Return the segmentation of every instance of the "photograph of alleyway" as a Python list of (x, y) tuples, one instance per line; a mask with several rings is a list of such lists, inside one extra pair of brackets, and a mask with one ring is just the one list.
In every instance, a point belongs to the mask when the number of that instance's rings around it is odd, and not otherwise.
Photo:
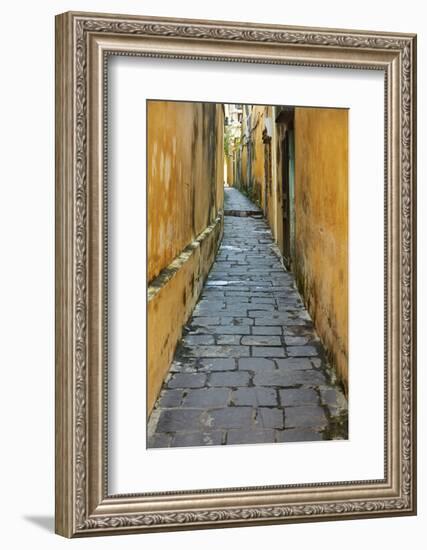
[(344, 109), (159, 101), (147, 102), (148, 259), (147, 448), (270, 443), (348, 439), (348, 111)]

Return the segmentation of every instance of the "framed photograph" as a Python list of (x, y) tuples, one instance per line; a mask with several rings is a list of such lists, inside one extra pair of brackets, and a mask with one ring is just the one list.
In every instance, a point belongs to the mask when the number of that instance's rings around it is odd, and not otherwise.
[(69, 537), (407, 515), (416, 514), (416, 258), (416, 127), (416, 36), (405, 34), (70, 12), (56, 16), (56, 533)]

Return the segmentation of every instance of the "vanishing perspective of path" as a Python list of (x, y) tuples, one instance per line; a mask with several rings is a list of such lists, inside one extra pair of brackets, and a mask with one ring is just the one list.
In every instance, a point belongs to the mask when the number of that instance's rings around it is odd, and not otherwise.
[(184, 331), (182, 342), (177, 348), (173, 363), (150, 418), (148, 428), (148, 447), (167, 447), (318, 440), (347, 438), (347, 401), (335, 381), (312, 322), (296, 288), (293, 274), (284, 269), (267, 224), (256, 205), (234, 188), (225, 188), (225, 221), (223, 241), (198, 303)]

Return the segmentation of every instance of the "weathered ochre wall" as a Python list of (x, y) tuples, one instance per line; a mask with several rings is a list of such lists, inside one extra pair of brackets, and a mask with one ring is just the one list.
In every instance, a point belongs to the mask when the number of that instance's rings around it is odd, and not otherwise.
[(242, 124), (242, 134), (243, 138), (241, 146), (241, 171), (239, 175), (235, 174), (235, 181), (239, 183), (238, 187), (252, 199), (255, 203), (264, 208), (265, 204), (264, 189), (265, 170), (264, 149), (263, 137), (264, 121), (267, 110), (265, 106), (246, 106), (246, 116), (249, 108), (250, 117), (244, 116)]
[(225, 162), (226, 170), (225, 169), (226, 175), (226, 182), (229, 186), (233, 186), (234, 182), (234, 171), (233, 156), (231, 155), (227, 155), (226, 158)]
[(295, 200), (296, 240), (294, 269), (298, 285), (314, 321), (316, 329), (326, 348), (344, 386), (348, 384), (348, 110), (338, 109), (296, 108), (294, 121), (295, 129)]
[[(274, 124), (273, 123), (273, 110), (272, 106), (266, 106), (264, 109), (264, 126), (267, 117), (271, 120), (271, 135), (266, 135), (268, 143), (264, 143), (264, 170), (268, 170), (269, 174), (265, 173), (265, 183), (266, 189), (264, 194), (265, 200), (263, 207), (265, 217), (266, 217), (272, 232), (273, 237), (277, 239), (277, 225), (276, 221), (277, 205), (277, 176), (275, 168), (277, 161), (276, 151), (274, 146), (277, 132)], [(267, 155), (267, 150), (269, 151), (269, 155)], [(270, 181), (266, 181), (268, 177)], [(268, 169), (266, 166), (268, 163)]]
[(251, 141), (252, 145), (251, 168), (251, 199), (262, 208), (264, 208), (265, 171), (264, 158), (264, 150), (263, 135), (265, 112), (265, 106), (253, 106), (251, 114)]
[[(221, 105), (206, 103), (148, 101), (148, 144), (147, 149), (148, 171), (148, 281), (152, 280), (215, 218), (218, 210), (222, 208), (221, 198), (223, 181), (223, 152), (217, 140), (223, 140), (223, 113)], [(218, 166), (219, 156), (222, 163)]]
[(224, 126), (223, 105), (208, 103), (149, 101), (147, 114), (148, 208), (148, 389), (147, 409), (150, 413), (169, 368), (184, 325), (190, 316), (215, 256), (222, 234), (224, 155), (223, 132)]
[[(275, 193), (273, 199), (273, 203), (270, 205), (271, 209), (271, 216), (273, 217), (275, 224), (275, 232), (274, 236), (280, 251), (283, 256), (284, 252), (283, 201), (283, 191), (282, 187), (283, 171), (282, 163), (283, 163), (281, 144), (288, 130), (287, 124), (275, 124), (275, 139), (272, 143), (272, 147), (275, 151), (276, 161), (276, 165), (273, 169), (276, 176), (275, 186), (276, 184)], [(274, 207), (274, 202), (276, 203)]]
[(240, 185), (240, 189), (245, 192), (247, 193), (248, 191), (248, 180), (247, 176), (248, 170), (248, 152), (247, 147), (246, 145), (242, 145), (241, 154), (241, 164)]

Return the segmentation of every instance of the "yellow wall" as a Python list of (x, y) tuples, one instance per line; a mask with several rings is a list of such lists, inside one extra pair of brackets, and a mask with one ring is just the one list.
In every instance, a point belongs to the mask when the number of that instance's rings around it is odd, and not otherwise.
[[(148, 144), (147, 149), (148, 171), (148, 281), (152, 280), (211, 222), (215, 219), (218, 209), (222, 209), (223, 160), (223, 114), (221, 105), (203, 103), (148, 101)], [(217, 166), (220, 157), (222, 162)]]
[(223, 108), (220, 104), (177, 102), (149, 101), (148, 106), (148, 141), (147, 145), (148, 177), (148, 382), (147, 408), (150, 412), (169, 368), (184, 325), (191, 314), (213, 261), (222, 235), (223, 183), (224, 171)]
[(265, 106), (255, 106), (252, 108), (251, 121), (251, 138), (252, 146), (251, 169), (251, 175), (252, 179), (251, 184), (252, 188), (251, 197), (261, 208), (264, 208), (264, 183), (265, 178), (264, 153), (263, 133), (265, 114)]
[(267, 180), (265, 179), (267, 187), (265, 195), (266, 199), (266, 204), (263, 205), (264, 213), (265, 217), (266, 217), (272, 232), (273, 237), (276, 239), (277, 235), (277, 221), (276, 223), (278, 193), (277, 192), (277, 174), (275, 168), (277, 162), (277, 158), (275, 148), (275, 140), (277, 135), (276, 126), (273, 121), (273, 109), (270, 105), (265, 108), (264, 121), (267, 116), (272, 122), (271, 126), (272, 131), (272, 135), (268, 137), (269, 141), (270, 141), (268, 145), (264, 144), (264, 162), (266, 153), (268, 147), (270, 152), (269, 159), (270, 184), (267, 186)]
[[(275, 234), (274, 236), (281, 254), (284, 255), (283, 220), (283, 204), (282, 175), (282, 160), (281, 144), (285, 136), (287, 129), (287, 124), (275, 124), (275, 139), (272, 144), (272, 148), (274, 148), (276, 156), (276, 165), (273, 169), (276, 176), (275, 186), (276, 185), (274, 197), (269, 209), (269, 217), (273, 218), (275, 223)], [(276, 203), (274, 208), (274, 202)]]
[(339, 376), (346, 387), (348, 380), (348, 161), (348, 111), (337, 109), (296, 108), (294, 121), (295, 129), (295, 209), (296, 233), (295, 272), (298, 284), (315, 324), (316, 329), (327, 349)]
[[(251, 106), (249, 121), (244, 115), (242, 125), (242, 130), (244, 137), (241, 147), (242, 160), (240, 177), (241, 189), (257, 204), (264, 209), (264, 183), (265, 177), (264, 154), (263, 132), (266, 113), (266, 107), (262, 106)], [(250, 169), (248, 175), (248, 164), (250, 161)], [(235, 181), (239, 179), (237, 174), (235, 174)], [(248, 135), (250, 135), (249, 141), (246, 140)]]
[[(255, 105), (245, 107), (245, 112), (242, 123), (242, 144), (238, 146), (241, 153), (241, 171), (234, 170), (234, 182), (244, 192), (257, 204), (261, 207), (275, 233), (276, 225), (275, 217), (277, 209), (274, 205), (277, 196), (276, 187), (276, 173), (273, 167), (273, 162), (276, 158), (272, 140), (269, 146), (263, 141), (267, 118), (273, 119), (273, 110), (271, 106)], [(269, 186), (266, 186), (266, 147), (271, 147), (269, 174), (271, 181)], [(236, 168), (237, 150), (233, 151), (234, 160), (233, 164)], [(248, 162), (251, 163), (248, 171)], [(246, 117), (249, 110), (250, 116)], [(268, 136), (270, 140), (272, 136)]]
[(240, 180), (242, 189), (247, 191), (248, 187), (247, 174), (248, 156), (247, 152), (247, 148), (244, 144), (244, 146), (242, 146), (241, 157), (241, 176)]
[(226, 182), (229, 186), (233, 186), (234, 182), (234, 172), (233, 157), (229, 154), (226, 158), (225, 164), (226, 168), (225, 170), (226, 174)]

